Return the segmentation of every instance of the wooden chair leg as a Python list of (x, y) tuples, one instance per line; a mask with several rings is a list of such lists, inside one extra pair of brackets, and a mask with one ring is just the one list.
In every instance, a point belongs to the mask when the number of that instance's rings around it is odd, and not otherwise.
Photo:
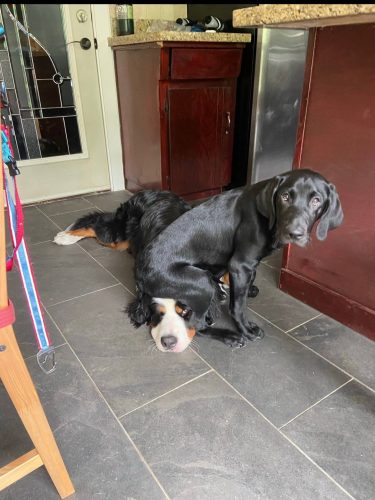
[(17, 343), (12, 326), (0, 329), (0, 345), (5, 346), (5, 350), (0, 351), (0, 377), (29, 435), (61, 498), (65, 498), (74, 492), (74, 488), (67, 471), (33, 383)]

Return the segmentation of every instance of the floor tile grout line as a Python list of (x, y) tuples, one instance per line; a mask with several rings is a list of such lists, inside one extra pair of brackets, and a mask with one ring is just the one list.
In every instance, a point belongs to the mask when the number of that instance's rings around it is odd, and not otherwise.
[(322, 313), (320, 313), (318, 314), (310, 319), (309, 319), (305, 321), (300, 324), (299, 324), (294, 327), (287, 330), (282, 330), (285, 332), (283, 333), (288, 333), (306, 324), (315, 319), (316, 319), (322, 315)]
[(286, 332), (266, 318), (250, 308), (251, 307), (247, 306), (250, 311), (274, 327), (294, 341), (309, 350), (316, 355), (343, 373), (369, 390), (375, 393), (375, 388), (370, 387), (363, 381), (339, 366), (318, 352), (314, 350), (310, 347), (304, 344), (290, 333)]
[(54, 217), (62, 215), (75, 214), (73, 213), (81, 212), (87, 210), (93, 210), (97, 208), (99, 208), (94, 205), (90, 205), (84, 208), (73, 210), (69, 210), (64, 212), (60, 212), (51, 214), (46, 214), (48, 213), (44, 212), (42, 208), (40, 208), (40, 211), (45, 215), (49, 217)]
[(59, 305), (63, 304), (67, 302), (81, 298), (92, 294), (106, 290), (120, 285), (120, 283), (114, 283), (114, 284), (95, 290), (67, 299), (49, 305), (44, 307), (49, 308)]
[(46, 243), (52, 242), (53, 240), (49, 239), (51, 240), (46, 240), (33, 243), (27, 243), (27, 241), (26, 242), (28, 245), (29, 247), (33, 247)]
[(275, 270), (280, 271), (279, 267), (273, 266), (269, 264), (269, 263), (265, 261), (261, 261), (261, 264), (265, 265), (269, 268)]
[(239, 397), (243, 400), (252, 408), (267, 422), (285, 439), (294, 447), (309, 461), (340, 489), (353, 500), (357, 500), (348, 492), (332, 477), (320, 466), (310, 457), (295, 443), (286, 435), (279, 429), (255, 406), (246, 398), (228, 381), (218, 372), (203, 358), (197, 353), (195, 354), (210, 367), (216, 375), (226, 383), (233, 391), (237, 393)]
[(117, 284), (121, 285), (124, 289), (134, 297), (135, 297), (135, 294), (129, 289), (117, 278), (102, 264), (92, 255), (85, 249), (78, 244), (78, 247), (85, 253), (101, 267), (111, 276), (117, 281)]
[(209, 370), (193, 378), (174, 388), (158, 396), (151, 400), (150, 400), (134, 409), (129, 411), (122, 415), (118, 417), (119, 419), (120, 420), (125, 417), (138, 410), (166, 396), (195, 381), (199, 379), (212, 372), (212, 369), (209, 369)]
[[(253, 313), (268, 323), (272, 326), (279, 330), (280, 332), (285, 333), (287, 332), (280, 327), (253, 309), (248, 305), (247, 304), (247, 308)], [(312, 320), (310, 319), (311, 320), (307, 320), (306, 323)]]
[[(63, 342), (63, 343), (56, 345), (58, 346), (54, 345), (53, 346), (55, 350), (59, 349), (59, 348), (64, 346), (67, 345), (67, 342)], [(24, 362), (25, 361), (29, 360), (37, 356), (38, 353), (37, 353), (30, 355), (24, 358)]]
[[(78, 243), (74, 243), (82, 252), (86, 254), (103, 269), (104, 269), (106, 273), (110, 275), (116, 282), (116, 284), (120, 284), (121, 285), (130, 293), (134, 296), (134, 294), (123, 285), (113, 274), (98, 261), (85, 249), (80, 245)], [(62, 230), (61, 226), (60, 226), (49, 217), (48, 215), (44, 214), (55, 226), (61, 230)]]
[(45, 217), (55, 226), (61, 231), (62, 229), (56, 222), (51, 219), (51, 217), (44, 213), (39, 207), (39, 206), (34, 207)]
[(48, 315), (60, 333), (69, 348), (74, 356), (77, 360), (89, 379), (93, 386), (96, 391), (104, 402), (108, 408), (110, 412), (115, 419), (121, 430), (125, 435), (131, 444), (138, 455), (141, 461), (145, 466), (150, 474), (161, 490), (164, 494), (167, 500), (171, 500), (161, 483), (141, 452), (136, 445), (116, 415), (109, 403), (104, 396), (80, 359), (73, 348), (68, 341), (50, 313), (46, 308), (45, 310)]
[(301, 412), (284, 424), (277, 429), (281, 430), (282, 429), (307, 412), (313, 408), (318, 405), (329, 397), (334, 394), (348, 384), (353, 381), (353, 377), (352, 377), (344, 383), (317, 401)]
[(375, 388), (373, 388), (369, 386), (364, 382), (331, 361), (330, 360), (308, 346), (304, 344), (296, 338), (291, 335), (288, 333), (284, 332), (285, 336), (286, 335), (293, 340), (309, 350), (321, 358), (346, 375), (352, 378), (352, 380), (360, 384), (372, 392), (375, 393)]

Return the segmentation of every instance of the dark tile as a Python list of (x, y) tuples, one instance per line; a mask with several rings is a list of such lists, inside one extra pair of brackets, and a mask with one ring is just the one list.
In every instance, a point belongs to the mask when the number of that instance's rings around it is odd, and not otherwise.
[(216, 340), (202, 337), (198, 337), (199, 354), (237, 389), (246, 398), (277, 426), (281, 426), (311, 405), (344, 383), (349, 378), (327, 362), (253, 314), (249, 313), (249, 318), (263, 328), (265, 336), (262, 340), (249, 343), (241, 349), (231, 349)]
[(89, 373), (117, 415), (122, 415), (203, 373), (210, 369), (191, 350), (178, 354), (158, 352), (147, 328), (133, 329), (123, 311), (125, 306), (132, 298), (120, 285), (49, 308), (50, 312)]
[(59, 201), (51, 202), (39, 205), (40, 210), (49, 216), (81, 210), (93, 208), (93, 204), (92, 204), (89, 199), (78, 197)]
[[(8, 281), (8, 295), (14, 305), (16, 317), (16, 321), (13, 326), (20, 349), (25, 358), (36, 354), (38, 350), (31, 318), (23, 288), (20, 275), (16, 267), (14, 270), (7, 275)], [(63, 345), (65, 341), (56, 327), (49, 317), (48, 314), (43, 311), (47, 329), (51, 337), (52, 342), (56, 346)]]
[(24, 208), (24, 214), (25, 218), (24, 222), (26, 242), (29, 244), (32, 244), (52, 240), (56, 232), (56, 227), (53, 223), (38, 210), (34, 207)]
[(153, 402), (122, 419), (124, 426), (156, 474), (162, 481), (164, 488), (171, 498), (191, 500), (216, 499), (224, 500), (273, 499), (277, 500), (295, 498), (299, 500), (347, 498), (342, 491), (302, 455), (276, 430), (245, 402), (215, 374), (211, 373)]
[[(134, 258), (126, 251), (116, 251), (105, 247), (99, 244), (96, 239), (92, 238), (85, 238), (77, 243), (96, 259), (101, 264), (133, 293), (135, 292), (134, 267)], [(84, 210), (82, 211), (52, 216), (51, 219), (63, 229), (65, 229), (79, 218), (88, 213), (92, 212), (92, 210), (88, 211)]]
[(262, 262), (267, 264), (268, 266), (273, 267), (277, 269), (281, 269), (282, 263), (283, 254), (283, 250), (277, 250), (271, 255), (264, 259), (263, 260)]
[[(31, 361), (28, 366), (62, 455), (76, 490), (75, 499), (87, 500), (99, 497), (107, 499), (135, 498), (140, 499), (160, 499), (164, 496), (105, 403), (96, 390), (67, 345), (57, 350), (57, 368), (55, 372), (47, 376)], [(0, 467), (31, 449), (32, 445), (11, 404), (4, 390), (0, 387), (0, 401), (1, 413), (0, 440), (1, 444)], [(9, 487), (0, 494), (1, 500), (34, 500), (45, 499), (52, 500), (59, 497), (45, 469), (41, 468)]]
[(85, 199), (89, 200), (92, 203), (97, 207), (104, 211), (115, 211), (119, 207), (121, 203), (123, 203), (129, 199), (133, 194), (127, 191), (123, 190), (119, 191), (105, 193), (86, 196)]
[(255, 283), (258, 287), (260, 291), (257, 297), (249, 299), (248, 305), (253, 310), (283, 330), (287, 331), (317, 316), (319, 312), (306, 305), (278, 289), (278, 271), (265, 265), (261, 264), (258, 267)]
[(351, 382), (295, 420), (282, 430), (315, 461), (348, 491), (352, 495), (358, 499), (367, 499), (374, 498), (375, 486), (375, 463), (374, 459), (375, 439), (375, 394), (356, 382)]
[(107, 287), (116, 283), (115, 279), (109, 274), (76, 245), (66, 246), (59, 246), (51, 242), (30, 247), (31, 256), (38, 281), (39, 289), (43, 302), (47, 307), (58, 302), (82, 295), (83, 294)]
[(135, 293), (134, 264), (134, 258), (126, 251), (116, 251), (102, 246), (92, 239), (84, 239), (79, 244), (87, 251), (122, 283), (123, 283), (125, 287), (133, 293)]
[[(48, 218), (35, 207), (23, 207), (24, 219), (24, 223), (25, 239), (28, 245), (30, 245), (42, 242), (53, 240), (55, 233), (56, 235), (57, 228)], [(8, 228), (8, 221), (6, 216), (7, 238), (7, 242), (8, 254), (10, 251), (10, 234)]]
[(375, 389), (375, 342), (357, 333), (334, 320), (326, 316), (321, 316), (290, 332), (290, 334), (309, 347), (348, 372), (355, 377), (371, 387)]

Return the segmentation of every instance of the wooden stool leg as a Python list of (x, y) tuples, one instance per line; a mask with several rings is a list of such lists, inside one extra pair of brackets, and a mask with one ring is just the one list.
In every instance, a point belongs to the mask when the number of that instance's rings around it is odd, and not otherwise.
[(5, 350), (0, 353), (0, 377), (20, 417), (60, 496), (64, 498), (74, 493), (74, 488), (63, 461), (31, 378), (18, 346), (12, 326), (0, 329), (0, 345), (6, 346)]

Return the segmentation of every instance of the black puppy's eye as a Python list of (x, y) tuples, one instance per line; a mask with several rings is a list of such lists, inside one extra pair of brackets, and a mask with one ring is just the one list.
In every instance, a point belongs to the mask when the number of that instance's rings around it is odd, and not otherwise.
[(288, 193), (284, 193), (280, 195), (282, 196), (281, 197), (283, 201), (289, 201), (289, 197), (290, 198)]
[(313, 199), (312, 197), (311, 204), (315, 207), (319, 206), (321, 202), (319, 197), (314, 197)]

